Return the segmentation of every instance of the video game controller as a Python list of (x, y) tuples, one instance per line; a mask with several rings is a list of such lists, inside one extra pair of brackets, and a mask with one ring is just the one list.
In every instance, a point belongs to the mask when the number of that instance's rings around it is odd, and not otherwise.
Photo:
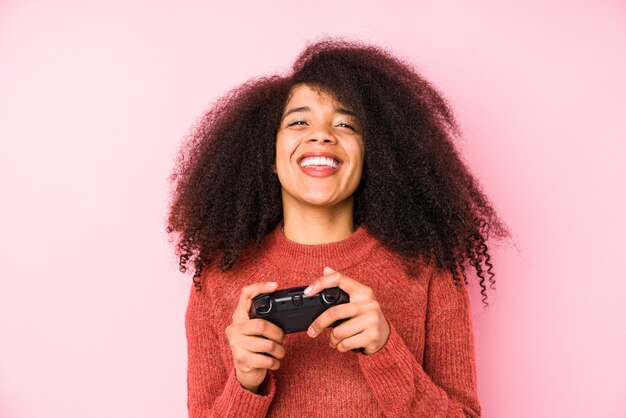
[[(253, 299), (250, 314), (250, 319), (259, 318), (264, 319), (280, 327), (286, 334), (304, 331), (308, 329), (310, 325), (318, 316), (331, 307), (350, 302), (349, 295), (338, 287), (325, 289), (313, 296), (304, 295), (305, 286), (277, 290), (272, 293), (267, 293), (259, 295)], [(349, 318), (335, 321), (330, 327), (337, 326)]]

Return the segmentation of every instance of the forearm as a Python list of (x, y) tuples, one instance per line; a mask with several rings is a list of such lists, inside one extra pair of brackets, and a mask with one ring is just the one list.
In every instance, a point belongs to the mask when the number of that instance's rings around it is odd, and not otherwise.
[[(370, 388), (374, 393), (381, 409), (390, 417), (422, 416), (435, 417), (480, 417), (480, 408), (471, 374), (471, 370), (467, 369), (458, 376), (457, 375), (447, 387), (438, 386), (426, 372), (407, 347), (391, 323), (390, 326), (390, 335), (386, 345), (379, 351), (372, 355), (359, 355), (359, 363)], [(448, 373), (454, 372), (453, 368)]]
[[(198, 385), (194, 382), (190, 380), (188, 385), (189, 391), (188, 406), (190, 418), (227, 417), (265, 417), (272, 401), (275, 391), (275, 385), (273, 376), (270, 373), (258, 389), (257, 394), (240, 386), (233, 368), (226, 381), (221, 383), (223, 388), (222, 392), (215, 399), (208, 395), (212, 392), (206, 386)], [(214, 381), (211, 385), (215, 388), (216, 385), (220, 383)]]
[(269, 373), (258, 389), (257, 394), (242, 387), (237, 378), (233, 365), (225, 365), (222, 355), (223, 342), (219, 337), (224, 332), (218, 333), (214, 326), (215, 322), (209, 295), (192, 289), (190, 300), (186, 314), (186, 330), (188, 346), (188, 410), (190, 418), (223, 417), (265, 417), (274, 396), (275, 388), (273, 376)]

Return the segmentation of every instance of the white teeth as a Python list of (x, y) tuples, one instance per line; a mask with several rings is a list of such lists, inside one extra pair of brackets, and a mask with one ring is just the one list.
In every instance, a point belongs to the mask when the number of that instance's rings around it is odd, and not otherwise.
[(337, 168), (339, 165), (338, 161), (331, 158), (325, 157), (306, 157), (300, 161), (300, 166), (305, 167), (310, 165), (321, 166), (328, 166), (332, 168)]

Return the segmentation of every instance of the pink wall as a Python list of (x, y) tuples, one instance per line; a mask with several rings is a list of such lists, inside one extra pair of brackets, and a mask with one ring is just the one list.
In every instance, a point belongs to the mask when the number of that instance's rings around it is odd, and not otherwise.
[(106, 1), (93, 6), (79, 0), (5, 1), (0, 4), (0, 258), (0, 416), (14, 418), (55, 417), (173, 417), (186, 415), (186, 345), (183, 322), (190, 279), (179, 274), (171, 246), (163, 232), (168, 196), (167, 177), (180, 140), (203, 110), (224, 91), (252, 76), (285, 70), (304, 44), (325, 34), (345, 35), (386, 46), (415, 64), (446, 94), (466, 132), (460, 148), (516, 237), (516, 246), (493, 248), (499, 290), (489, 310), (481, 309), (477, 285), (473, 290), (480, 395), (486, 417), (626, 417), (626, 335), (623, 280), (624, 193), (626, 137), (626, 11), (623, 1), (572, 1), (384, 2), (224, 2)]

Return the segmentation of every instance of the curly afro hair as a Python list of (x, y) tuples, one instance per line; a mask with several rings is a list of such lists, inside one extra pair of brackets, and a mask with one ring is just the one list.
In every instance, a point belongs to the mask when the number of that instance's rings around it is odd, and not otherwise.
[(483, 303), (487, 306), (486, 278), (494, 290), (495, 281), (486, 241), (490, 238), (504, 239), (510, 235), (477, 182), (457, 153), (453, 142), (458, 133), (458, 127), (449, 106), (436, 89), (409, 65), (381, 48), (354, 42), (325, 40), (308, 46), (299, 56), (288, 74), (253, 79), (226, 94), (203, 117), (183, 144), (171, 178), (174, 186), (167, 228), (168, 234), (177, 233), (176, 251), (181, 272), (187, 272), (189, 262), (195, 267), (194, 282), (199, 290), (202, 268), (215, 261), (222, 270), (227, 270), (250, 250), (259, 246), (265, 236), (282, 221), (281, 186), (272, 169), (276, 154), (275, 143), (281, 117), (292, 87), (304, 83), (330, 93), (335, 99), (354, 110), (362, 124), (365, 157), (362, 180), (354, 195), (354, 222), (363, 226), (388, 249), (402, 257), (408, 272), (417, 273), (420, 258), (450, 271), (457, 286), (462, 278), (467, 285), (466, 267), (473, 266), (479, 279)]

